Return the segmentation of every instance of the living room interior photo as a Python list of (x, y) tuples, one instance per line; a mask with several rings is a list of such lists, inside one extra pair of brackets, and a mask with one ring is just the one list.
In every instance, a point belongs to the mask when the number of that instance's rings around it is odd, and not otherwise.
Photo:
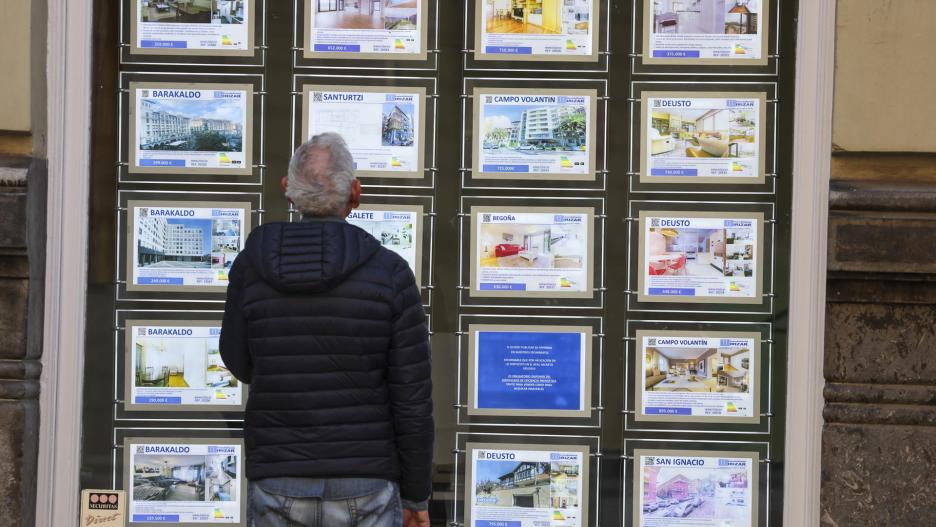
[(480, 267), (533, 268), (582, 268), (585, 250), (584, 225), (534, 225), (512, 224), (483, 224), (480, 242)]
[(417, 0), (313, 0), (314, 10), (314, 27), (321, 29), (377, 29), (381, 30), (408, 29), (415, 29), (417, 20)]
[(645, 391), (747, 393), (750, 383), (750, 351), (747, 347), (717, 348), (696, 347), (692, 348), (647, 347), (645, 351)]
[(652, 111), (649, 135), (651, 155), (656, 158), (742, 158), (755, 156), (757, 152), (756, 139), (756, 126), (752, 110), (702, 109), (698, 110), (684, 109), (666, 112), (657, 110)]

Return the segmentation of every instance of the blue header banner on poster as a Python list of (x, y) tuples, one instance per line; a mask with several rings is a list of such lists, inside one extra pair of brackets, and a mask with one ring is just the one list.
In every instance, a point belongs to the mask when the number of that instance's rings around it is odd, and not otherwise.
[(477, 333), (477, 407), (483, 409), (500, 409), (577, 411), (582, 409), (583, 340), (581, 333), (537, 332), (482, 332)]

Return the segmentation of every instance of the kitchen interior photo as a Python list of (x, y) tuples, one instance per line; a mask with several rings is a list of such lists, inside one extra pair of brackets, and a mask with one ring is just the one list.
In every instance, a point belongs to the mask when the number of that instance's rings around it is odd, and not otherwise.
[(724, 276), (726, 264), (726, 231), (722, 229), (693, 229), (653, 228), (649, 230), (647, 250), (648, 270), (650, 276), (669, 275), (712, 276)]
[(749, 389), (750, 381), (751, 353), (747, 347), (722, 348), (685, 348), (647, 347), (645, 353), (645, 391), (746, 393)]

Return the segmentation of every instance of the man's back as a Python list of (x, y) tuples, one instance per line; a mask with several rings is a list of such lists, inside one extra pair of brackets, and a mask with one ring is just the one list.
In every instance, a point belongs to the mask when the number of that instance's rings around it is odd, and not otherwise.
[(363, 231), (338, 219), (316, 219), (293, 224), (273, 223), (256, 228), (232, 268), (220, 348), (226, 364), (238, 378), (251, 385), (246, 414), (247, 477), (252, 480), (288, 477), (325, 478), (379, 478), (399, 482), (403, 500), (420, 501), (429, 497), (433, 432), (429, 353), (425, 320), (418, 288), (406, 262)]

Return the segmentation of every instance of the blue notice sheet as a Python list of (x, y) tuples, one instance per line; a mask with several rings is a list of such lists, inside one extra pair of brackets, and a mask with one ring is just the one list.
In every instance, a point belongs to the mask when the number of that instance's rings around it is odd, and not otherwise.
[(571, 332), (516, 332), (482, 331), (477, 333), (476, 381), (476, 406), (480, 409), (548, 410), (565, 411), (576, 411), (584, 409), (583, 385), (584, 351), (583, 334)]

